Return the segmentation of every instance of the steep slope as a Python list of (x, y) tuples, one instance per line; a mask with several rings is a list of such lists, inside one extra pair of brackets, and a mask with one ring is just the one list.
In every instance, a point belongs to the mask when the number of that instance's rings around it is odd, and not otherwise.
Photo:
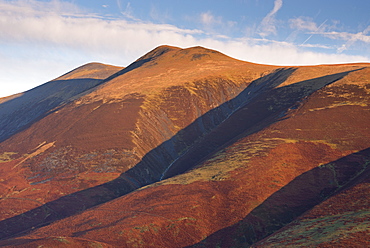
[[(296, 110), (292, 110), (288, 118), (277, 123), (264, 130), (257, 142), (262, 144), (254, 145), (253, 149), (262, 151), (259, 156), (253, 155), (248, 164), (251, 175), (246, 177), (239, 175), (243, 179), (253, 178), (252, 195), (260, 199), (244, 218), (232, 225), (215, 233), (203, 241), (199, 246), (204, 245), (210, 247), (217, 245), (224, 247), (239, 247), (249, 245), (282, 227), (335, 192), (354, 183), (352, 180), (368, 170), (369, 160), (369, 129), (367, 125), (369, 121), (369, 67), (349, 74), (342, 79), (316, 92), (306, 99)], [(303, 235), (300, 237), (301, 241), (311, 238)], [(275, 244), (272, 237), (272, 241), (267, 246)], [(332, 223), (326, 223), (330, 229)], [(263, 195), (270, 196), (263, 199)], [(271, 148), (265, 149), (270, 144)], [(360, 223), (366, 226), (366, 222)], [(277, 142), (273, 146), (272, 142)]]
[[(207, 119), (201, 119), (192, 126), (193, 132), (180, 133), (173, 140), (169, 141), (177, 133), (208, 111), (234, 98), (253, 80), (268, 72), (276, 69), (276, 67), (257, 65), (233, 59), (214, 51), (198, 47), (189, 49), (183, 49), (163, 46), (153, 50), (132, 64), (99, 82), (99, 86), (92, 89), (57, 108), (25, 130), (14, 135), (0, 144), (0, 153), (4, 159), (1, 168), (3, 177), (1, 185), (4, 189), (1, 202), (1, 219), (9, 218), (74, 192), (89, 188), (114, 179), (141, 161), (145, 155), (153, 158), (144, 160), (147, 165), (138, 170), (146, 184), (159, 179), (158, 175), (164, 171), (158, 165), (163, 167), (170, 163), (189, 146), (216, 126), (241, 104), (242, 100), (230, 102), (219, 109)], [(93, 65), (87, 68), (81, 68), (61, 77), (60, 80), (70, 80), (70, 78), (106, 75), (103, 68)], [(103, 201), (98, 199), (92, 205), (108, 200), (103, 197)], [(163, 143), (163, 145), (149, 155), (148, 153)], [(115, 192), (112, 197), (118, 197)]]
[[(214, 51), (198, 47), (185, 49), (164, 46), (155, 49), (126, 68), (109, 77), (98, 87), (56, 110), (27, 129), (13, 136), (1, 144), (3, 162), (0, 168), (4, 177), (0, 183), (6, 193), (0, 201), (0, 208), (4, 220), (0, 222), (2, 245), (25, 247), (46, 245), (57, 246), (148, 247), (182, 247), (192, 245), (196, 247), (241, 247), (250, 245), (283, 227), (308, 210), (328, 198), (334, 202), (340, 191), (358, 183), (368, 172), (370, 131), (367, 125), (370, 121), (369, 108), (370, 64), (285, 68), (257, 65), (235, 60)], [(370, 206), (360, 202), (355, 204), (364, 211), (357, 221), (360, 228), (367, 225), (362, 218)], [(347, 232), (350, 240), (357, 233)]]

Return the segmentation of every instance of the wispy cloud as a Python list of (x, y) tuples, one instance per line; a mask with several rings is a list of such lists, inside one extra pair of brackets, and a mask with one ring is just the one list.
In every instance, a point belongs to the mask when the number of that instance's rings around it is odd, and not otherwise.
[(236, 22), (232, 21), (228, 21), (224, 20), (221, 16), (215, 16), (211, 11), (201, 12), (198, 19), (200, 24), (201, 24), (203, 29), (209, 32), (215, 33), (216, 31), (221, 29), (224, 30), (229, 30), (233, 28), (236, 24)]
[(356, 41), (361, 41), (366, 43), (370, 43), (370, 36), (364, 34), (364, 32), (355, 33), (341, 32), (336, 32), (332, 31), (334, 32), (319, 32), (316, 34), (320, 34), (328, 37), (332, 39), (337, 39), (349, 41), (349, 40)]
[[(370, 43), (370, 36), (366, 34), (370, 33), (370, 25), (364, 31), (356, 33), (343, 32), (335, 31), (331, 31), (331, 26), (326, 25), (328, 18), (318, 26), (316, 22), (314, 22), (312, 18), (306, 17), (298, 17), (300, 18), (291, 19), (289, 20), (290, 28), (294, 29), (297, 31), (303, 31), (310, 35), (300, 46), (304, 46), (308, 40), (312, 38), (313, 35), (318, 35), (334, 40), (343, 40), (345, 43), (336, 50), (340, 53), (348, 49), (357, 42)], [(323, 46), (324, 48), (328, 46)]]
[(290, 28), (298, 30), (305, 31), (317, 32), (321, 30), (324, 30), (325, 26), (324, 25), (327, 21), (326, 19), (322, 24), (318, 26), (313, 20), (312, 18), (308, 17), (297, 17), (299, 18), (290, 19), (289, 22)]
[(322, 48), (330, 48), (329, 46), (306, 44), (317, 32), (325, 30), (326, 26), (325, 24), (328, 20), (323, 21), (319, 26), (314, 22), (312, 18), (308, 17), (298, 17), (300, 18), (295, 18), (288, 21), (290, 28), (294, 30), (292, 34), (289, 36), (293, 36), (296, 37), (299, 32), (304, 32), (309, 35), (299, 46), (303, 47)]
[(210, 26), (216, 24), (218, 24), (222, 22), (220, 17), (215, 17), (209, 10), (208, 12), (204, 12), (200, 14), (200, 20), (202, 24), (206, 26)]
[(332, 49), (332, 47), (327, 45), (317, 44), (307, 44), (305, 43), (309, 40), (307, 38), (304, 43), (303, 41), (303, 43), (298, 45), (300, 47), (315, 48), (330, 49)]
[(169, 10), (163, 10), (156, 7), (156, 5), (152, 4), (151, 6), (149, 15), (153, 21), (161, 23), (165, 23), (167, 21), (172, 20), (172, 18), (168, 11)]
[(273, 9), (264, 17), (258, 29), (259, 31), (259, 35), (264, 38), (265, 37), (272, 34), (276, 35), (276, 21), (275, 16), (278, 11), (279, 11), (283, 4), (283, 1), (281, 0), (275, 0)]
[(117, 5), (122, 15), (127, 18), (134, 21), (141, 21), (141, 20), (136, 18), (133, 13), (133, 8), (132, 10), (131, 4), (132, 3), (128, 2), (124, 10), (123, 8), (122, 8), (120, 0), (117, 0)]
[(325, 21), (321, 23), (318, 27), (314, 27), (316, 28), (311, 31), (314, 31), (301, 45), (303, 45), (310, 40), (315, 33), (316, 31), (316, 33), (325, 28), (324, 27), (325, 23), (329, 20), (327, 18)]
[(332, 39), (342, 40), (346, 42), (340, 47), (336, 50), (340, 53), (350, 48), (354, 43), (359, 42), (370, 44), (370, 36), (366, 35), (370, 30), (370, 26), (369, 26), (362, 32), (355, 33), (341, 32), (325, 32), (317, 33)]

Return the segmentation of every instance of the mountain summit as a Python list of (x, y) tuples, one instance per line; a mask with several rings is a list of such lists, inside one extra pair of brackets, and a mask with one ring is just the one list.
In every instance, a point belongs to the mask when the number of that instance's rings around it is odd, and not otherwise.
[(168, 46), (159, 46), (124, 68), (95, 63), (84, 65), (56, 79), (24, 93), (3, 99), (0, 103), (0, 246), (9, 247), (58, 246), (75, 247), (199, 247), (344, 246), (368, 246), (369, 206), (370, 116), (369, 112), (370, 64), (356, 64), (290, 67), (260, 65), (234, 59), (214, 50), (198, 47), (184, 49)]

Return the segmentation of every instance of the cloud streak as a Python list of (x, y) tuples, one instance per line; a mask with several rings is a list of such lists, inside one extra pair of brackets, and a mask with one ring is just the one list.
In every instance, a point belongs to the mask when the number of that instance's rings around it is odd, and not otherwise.
[(276, 21), (275, 16), (278, 11), (279, 11), (283, 4), (283, 1), (281, 0), (275, 0), (273, 9), (264, 17), (259, 27), (259, 35), (263, 38), (272, 34), (276, 35)]
[(305, 17), (298, 17), (300, 18), (291, 19), (289, 20), (290, 28), (294, 29), (297, 31), (304, 31), (311, 35), (300, 45), (303, 46), (310, 39), (311, 39), (313, 35), (318, 35), (334, 40), (342, 40), (346, 42), (336, 50), (340, 53), (348, 49), (352, 46), (357, 42), (368, 43), (370, 44), (370, 36), (366, 34), (370, 33), (370, 26), (366, 27), (364, 31), (356, 33), (342, 32), (334, 31), (330, 31), (330, 26), (326, 25), (328, 18), (318, 26), (311, 18)]

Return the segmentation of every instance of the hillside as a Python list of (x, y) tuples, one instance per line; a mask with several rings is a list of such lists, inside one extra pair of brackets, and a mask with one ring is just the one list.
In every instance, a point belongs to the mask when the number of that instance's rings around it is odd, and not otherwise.
[(69, 101), (80, 94), (98, 85), (108, 76), (116, 72), (122, 68), (95, 63), (91, 63), (76, 69), (54, 80), (26, 92), (14, 95), (6, 98), (0, 99), (0, 141), (3, 141), (19, 131), (26, 128), (35, 121), (46, 116), (49, 111)]
[[(162, 45), (143, 56), (125, 68), (116, 67), (94, 63), (85, 65), (43, 85), (22, 94), (3, 99), (0, 103), (1, 128), (0, 159), (0, 239), (0, 246), (37, 247), (41, 245), (68, 247), (78, 246), (93, 247), (244, 247), (254, 244), (258, 247), (306, 243), (319, 224), (322, 244), (343, 243), (334, 238), (346, 233), (343, 244), (367, 245), (369, 223), (368, 184), (370, 128), (369, 96), (370, 88), (370, 64), (357, 64), (293, 67), (279, 67), (254, 64), (234, 59), (215, 51), (199, 47), (184, 49)], [(357, 199), (348, 209), (343, 210), (341, 197)], [(336, 228), (338, 222), (353, 229)]]

